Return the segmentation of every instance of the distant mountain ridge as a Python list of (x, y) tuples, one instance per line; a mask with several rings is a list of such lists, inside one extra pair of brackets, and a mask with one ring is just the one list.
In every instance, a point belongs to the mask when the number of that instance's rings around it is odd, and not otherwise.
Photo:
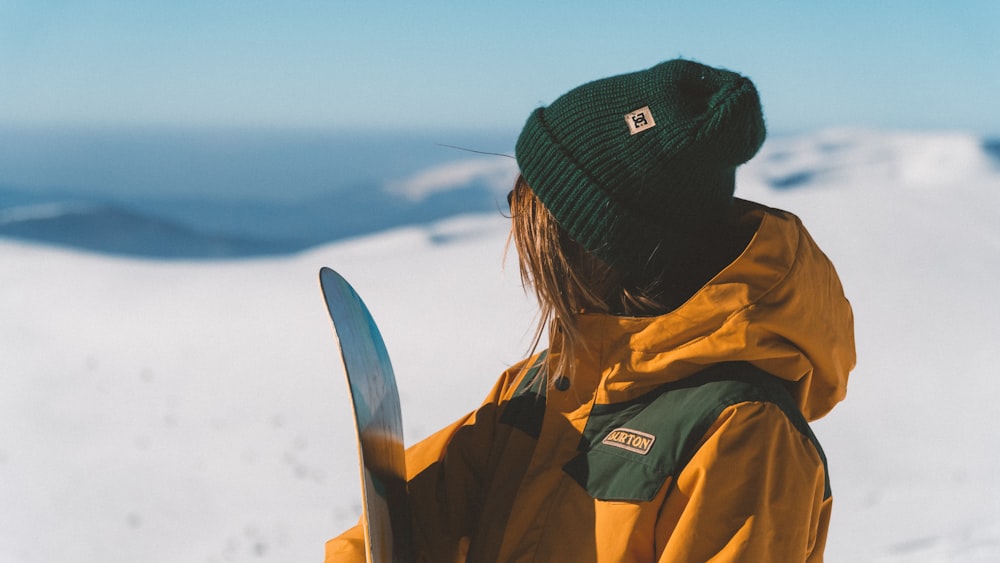
[[(471, 156), (450, 152), (447, 161), (428, 159), (428, 164), (403, 178), (388, 170), (385, 178), (360, 181), (317, 196), (280, 198), (249, 195), (242, 197), (221, 197), (217, 194), (171, 196), (164, 194), (136, 196), (118, 195), (91, 189), (44, 191), (6, 187), (0, 170), (0, 236), (111, 254), (171, 259), (203, 259), (236, 258), (293, 253), (329, 242), (369, 234), (398, 227), (428, 224), (460, 214), (506, 212), (504, 197), (517, 171), (512, 158)], [(771, 189), (785, 190), (837, 184), (853, 177), (878, 178), (914, 185), (962, 182), (969, 177), (1000, 173), (1000, 141), (946, 133), (897, 133), (863, 130), (835, 130), (794, 137), (779, 137), (768, 141), (760, 155), (740, 170), (740, 181), (758, 183)]]
[(992, 175), (1000, 171), (1000, 140), (985, 140), (963, 133), (896, 132), (861, 129), (832, 129), (807, 135), (776, 138), (765, 143), (761, 153), (742, 169), (753, 179), (778, 190), (795, 189), (809, 186), (834, 185), (856, 178), (874, 179), (911, 186), (932, 185), (945, 185), (985, 175)]
[(983, 148), (986, 153), (990, 155), (1000, 164), (1000, 138), (996, 139), (988, 139), (983, 141)]
[(417, 200), (371, 185), (294, 203), (261, 201), (230, 202), (207, 199), (150, 199), (131, 201), (110, 198), (81, 201), (80, 197), (32, 193), (0, 188), (0, 236), (105, 253), (156, 258), (237, 258), (292, 253), (328, 242), (365, 235), (401, 226), (426, 224), (464, 213), (502, 213), (506, 204), (493, 186), (474, 181), (460, 189), (430, 193)]

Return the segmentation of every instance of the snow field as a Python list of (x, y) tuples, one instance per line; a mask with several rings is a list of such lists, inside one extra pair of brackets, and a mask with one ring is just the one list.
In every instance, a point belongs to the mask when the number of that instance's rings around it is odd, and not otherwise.
[[(316, 281), (320, 266), (333, 266), (355, 285), (383, 330), (399, 383), (408, 445), (478, 405), (501, 371), (522, 356), (530, 341), (535, 305), (521, 289), (514, 257), (502, 258), (508, 220), (498, 215), (459, 217), (427, 227), (401, 229), (281, 258), (214, 262), (133, 260), (0, 241), (0, 562), (99, 561), (197, 562), (322, 560), (323, 542), (355, 522), (360, 511), (353, 428), (335, 341)], [(994, 353), (1000, 329), (1000, 301), (993, 290), (1000, 266), (1000, 171), (966, 135), (843, 130), (769, 141), (761, 155), (740, 171), (737, 195), (796, 212), (836, 265), (855, 310), (859, 360), (845, 402), (813, 426), (829, 456), (835, 504), (827, 561), (1000, 561), (1000, 441), (992, 415), (1000, 381)]]

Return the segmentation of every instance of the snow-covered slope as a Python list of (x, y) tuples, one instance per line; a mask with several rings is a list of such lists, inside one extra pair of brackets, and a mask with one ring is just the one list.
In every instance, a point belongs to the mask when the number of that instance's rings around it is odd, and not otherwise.
[[(153, 261), (90, 255), (0, 239), (0, 562), (96, 561), (320, 561), (323, 541), (355, 522), (359, 511), (355, 447), (342, 372), (316, 280), (319, 266), (334, 266), (356, 285), (383, 329), (401, 389), (408, 444), (476, 406), (502, 369), (519, 358), (528, 346), (534, 305), (522, 292), (513, 260), (502, 263), (507, 220), (495, 214), (458, 217), (426, 227), (408, 227), (280, 258), (215, 262)], [(893, 133), (851, 130), (769, 141), (761, 155), (740, 171), (738, 195), (797, 212), (837, 266), (856, 312), (859, 361), (845, 402), (814, 427), (829, 456), (836, 505), (827, 555), (829, 561), (992, 561), (1000, 558), (1000, 439), (991, 415), (1000, 386), (994, 353), (1000, 329), (1000, 302), (992, 292), (1000, 269), (1000, 173), (977, 139), (959, 134)]]

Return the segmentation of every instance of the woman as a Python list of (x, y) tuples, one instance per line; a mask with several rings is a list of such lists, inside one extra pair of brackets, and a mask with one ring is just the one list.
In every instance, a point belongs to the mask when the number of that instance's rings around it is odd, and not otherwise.
[[(583, 84), (530, 116), (515, 146), (521, 174), (511, 195), (512, 239), (519, 256), (522, 276), (538, 296), (549, 348), (506, 371), (479, 409), (407, 450), (408, 488), (412, 503), (414, 539), (419, 561), (821, 561), (832, 503), (825, 456), (806, 422), (824, 416), (845, 394), (848, 373), (854, 366), (853, 316), (833, 267), (794, 215), (734, 198), (735, 168), (755, 155), (766, 135), (758, 94), (748, 78), (686, 60), (674, 60), (640, 71)], [(364, 561), (361, 530), (357, 527), (327, 543), (327, 561)]]

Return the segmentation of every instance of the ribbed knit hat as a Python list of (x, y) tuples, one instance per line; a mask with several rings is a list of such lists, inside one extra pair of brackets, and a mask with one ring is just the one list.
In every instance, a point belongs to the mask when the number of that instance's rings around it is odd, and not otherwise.
[(733, 203), (735, 168), (750, 159), (765, 141), (765, 126), (757, 91), (750, 80), (738, 74), (685, 60), (670, 60), (646, 70), (602, 79), (579, 86), (530, 115), (516, 143), (516, 157), (523, 178), (565, 231), (582, 246), (624, 274), (642, 276), (652, 270), (662, 270), (694, 240), (720, 222)]

